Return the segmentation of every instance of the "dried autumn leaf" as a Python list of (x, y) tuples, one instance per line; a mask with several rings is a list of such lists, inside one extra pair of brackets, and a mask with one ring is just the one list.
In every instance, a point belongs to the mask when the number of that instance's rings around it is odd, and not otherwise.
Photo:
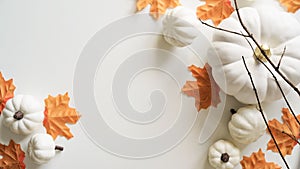
[[(268, 122), (269, 126), (274, 137), (283, 155), (284, 156), (293, 154), (292, 153), (292, 151), (296, 144), (297, 144), (296, 140), (300, 138), (300, 127), (293, 115), (289, 112), (289, 109), (283, 107), (282, 112), (282, 116), (283, 124), (278, 121), (279, 120), (274, 119)], [(267, 149), (272, 151), (274, 152), (278, 152), (278, 151), (275, 144), (273, 139), (272, 139), (268, 142)], [(300, 114), (296, 117), (300, 120)]]
[(151, 5), (150, 12), (152, 16), (156, 19), (157, 19), (163, 14), (166, 12), (167, 8), (173, 8), (179, 5), (180, 5), (180, 0), (137, 0), (136, 7), (137, 5), (137, 10), (140, 11), (143, 9), (149, 4)]
[(187, 81), (185, 85), (183, 87), (181, 91), (187, 95), (195, 98), (195, 106), (199, 112), (202, 109), (206, 109), (211, 105), (215, 107), (221, 102), (219, 95), (220, 89), (212, 77), (211, 72), (211, 67), (207, 64), (205, 64), (204, 68), (200, 68), (193, 65), (189, 67), (189, 69), (192, 73), (193, 77), (198, 81)]
[(204, 20), (210, 19), (213, 21), (214, 25), (218, 25), (221, 21), (230, 16), (234, 10), (234, 9), (231, 4), (230, 0), (206, 0), (206, 4), (198, 7), (197, 10), (197, 15), (199, 19)]
[(268, 162), (266, 162), (265, 158), (265, 154), (263, 153), (261, 149), (258, 150), (260, 151), (253, 153), (252, 153), (250, 157), (243, 156), (243, 160), (240, 163), (243, 169), (280, 169), (282, 168), (278, 165), (274, 163)]
[(2, 157), (2, 159), (0, 159), (0, 168), (3, 169), (25, 169), (24, 158), (25, 158), (25, 154), (22, 150), (20, 144), (16, 144), (13, 140), (11, 140), (8, 146), (1, 144), (0, 145), (0, 154)]
[(14, 93), (15, 87), (13, 83), (13, 79), (8, 80), (6, 81), (3, 77), (1, 71), (0, 74), (0, 115), (1, 113), (4, 108), (7, 101), (7, 100), (11, 99), (14, 95)]
[(197, 82), (198, 81), (186, 81), (185, 85), (183, 86), (182, 91), (184, 93), (188, 96), (196, 98), (195, 99), (195, 106), (198, 111), (202, 110), (201, 109), (200, 100), (200, 93), (199, 88)]
[(47, 99), (45, 99), (45, 104), (46, 106), (44, 114), (45, 114), (45, 118), (43, 122), (43, 124), (46, 129), (48, 134), (50, 134), (55, 140), (58, 135), (66, 137), (68, 139), (72, 138), (73, 136), (69, 129), (66, 125), (66, 123), (71, 124), (75, 124), (79, 120), (80, 116), (77, 112), (76, 109), (72, 108), (69, 107), (69, 101), (70, 99), (67, 92), (65, 95), (61, 95), (61, 94), (55, 97), (53, 97), (49, 95)]
[(287, 8), (288, 12), (290, 12), (295, 13), (300, 7), (300, 0), (280, 0), (280, 3)]

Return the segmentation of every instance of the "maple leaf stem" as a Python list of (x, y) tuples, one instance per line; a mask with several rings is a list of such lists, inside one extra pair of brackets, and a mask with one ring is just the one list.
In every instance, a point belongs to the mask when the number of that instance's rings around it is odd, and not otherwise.
[[(277, 67), (270, 59), (267, 55), (265, 51), (263, 50), (261, 46), (258, 42), (254, 37), (253, 35), (248, 29), (245, 25), (242, 19), (240, 14), (239, 9), (237, 2), (237, 0), (234, 0), (235, 9), (238, 17), (238, 19), (242, 27), (249, 37), (255, 44), (257, 47), (261, 52), (263, 56), (270, 64), (273, 68), (284, 81), (299, 95), (300, 98), (300, 90), (284, 75), (279, 69), (280, 64), (278, 64), (278, 69)], [(284, 54), (283, 52), (281, 60)], [(297, 122), (299, 122), (298, 119)]]
[[(287, 168), (287, 169), (291, 169), (290, 168), (282, 153), (276, 140), (273, 134), (269, 125), (268, 126), (268, 122), (263, 112), (263, 109), (261, 105), (260, 99), (259, 99), (257, 90), (252, 77), (251, 73), (248, 68), (245, 60), (244, 56), (242, 56), (242, 59), (247, 72), (251, 82), (251, 84), (253, 88), (253, 90), (255, 94), (259, 109), (260, 112), (267, 127), (268, 131), (270, 134), (280, 155)], [(235, 4), (236, 2), (236, 0), (235, 0)]]
[(205, 22), (200, 19), (199, 20), (202, 24), (214, 29), (230, 33), (245, 37), (251, 37), (249, 35), (245, 35), (245, 34), (229, 30), (215, 26), (209, 24)]
[(295, 136), (285, 132), (286, 131), (282, 131), (282, 133), (286, 135), (296, 142), (299, 146), (300, 144), (300, 143)]

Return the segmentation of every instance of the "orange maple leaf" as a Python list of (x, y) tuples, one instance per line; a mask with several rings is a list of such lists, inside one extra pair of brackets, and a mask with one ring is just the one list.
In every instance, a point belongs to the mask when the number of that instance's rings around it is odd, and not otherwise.
[(73, 136), (69, 129), (66, 125), (66, 123), (71, 124), (75, 124), (79, 120), (80, 116), (77, 112), (76, 109), (72, 108), (69, 107), (69, 102), (70, 98), (69, 97), (67, 92), (64, 96), (60, 94), (58, 95), (59, 96), (53, 97), (49, 95), (47, 99), (45, 99), (45, 104), (46, 106), (44, 114), (45, 114), (45, 118), (43, 122), (43, 124), (46, 129), (48, 134), (50, 134), (53, 138), (55, 140), (59, 134), (60, 135), (65, 137), (68, 139), (72, 138)]
[[(296, 139), (297, 140), (300, 139), (300, 127), (293, 115), (290, 113), (289, 109), (283, 107), (282, 112), (282, 116), (283, 124), (281, 124), (278, 120), (274, 119), (269, 121), (269, 125), (272, 133), (281, 151), (283, 156), (290, 155), (291, 155), (294, 148), (297, 143)], [(267, 149), (272, 151), (274, 152), (278, 152), (278, 151), (275, 144), (273, 139), (271, 139), (268, 143), (268, 147)], [(298, 115), (297, 118), (300, 119), (300, 115)]]
[(185, 85), (183, 87), (181, 91), (187, 95), (195, 98), (195, 106), (199, 112), (202, 109), (206, 109), (211, 105), (215, 107), (221, 102), (219, 95), (220, 89), (212, 77), (211, 72), (211, 67), (207, 64), (205, 64), (204, 68), (200, 68), (193, 65), (189, 67), (189, 69), (192, 73), (193, 77), (198, 81), (187, 81)]
[(151, 5), (150, 12), (152, 16), (156, 19), (157, 19), (166, 12), (167, 8), (173, 8), (180, 5), (180, 0), (137, 0), (136, 7), (137, 5), (137, 10), (139, 11), (143, 10), (149, 3)]
[[(279, 146), (283, 156), (287, 155), (291, 155), (293, 149), (297, 143), (297, 141), (296, 140), (300, 138), (300, 127), (293, 115), (289, 112), (289, 109), (283, 107), (282, 112), (282, 116), (283, 124), (278, 121), (279, 120), (274, 119), (269, 121), (268, 123), (272, 133), (274, 136), (276, 141)], [(272, 139), (268, 142), (267, 149), (272, 151), (274, 152), (278, 152), (273, 139)], [(300, 120), (300, 114), (296, 117)]]
[(300, 7), (300, 0), (280, 0), (280, 3), (287, 8), (288, 12), (290, 12), (295, 13)]
[(265, 154), (263, 153), (261, 149), (258, 150), (260, 151), (253, 153), (252, 153), (250, 157), (243, 156), (243, 160), (240, 163), (243, 169), (280, 169), (282, 168), (278, 165), (274, 163), (268, 162), (266, 162), (265, 158)]
[(5, 103), (6, 105), (7, 100), (11, 99), (14, 95), (14, 93), (15, 87), (13, 83), (13, 79), (11, 79), (7, 81), (3, 78), (1, 71), (0, 74), (0, 116), (2, 111), (5, 107)]
[(2, 159), (0, 159), (0, 168), (3, 169), (25, 169), (26, 166), (25, 166), (24, 162), (25, 154), (22, 150), (20, 144), (16, 144), (13, 140), (11, 140), (8, 146), (1, 144), (0, 145), (0, 154), (2, 157)]
[(230, 0), (206, 0), (206, 4), (198, 7), (197, 10), (197, 15), (199, 19), (204, 20), (210, 19), (213, 21), (214, 25), (218, 25), (221, 21), (230, 16), (234, 10), (234, 9), (231, 4)]

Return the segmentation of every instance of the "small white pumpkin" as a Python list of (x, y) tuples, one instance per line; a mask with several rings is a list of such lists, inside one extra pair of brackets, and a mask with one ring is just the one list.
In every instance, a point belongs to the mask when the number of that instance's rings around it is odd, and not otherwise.
[(235, 114), (233, 114), (229, 123), (228, 126), (230, 134), (234, 140), (240, 143), (247, 144), (254, 142), (265, 133), (266, 129), (266, 126), (260, 112), (259, 112), (255, 106), (247, 106), (239, 109), (238, 110)]
[(43, 104), (39, 100), (32, 96), (28, 95), (18, 95), (7, 101), (5, 108), (3, 110), (3, 121), (4, 125), (8, 127), (13, 133), (26, 135), (31, 133), (39, 127), (40, 127), (44, 118), (44, 108)]
[(235, 146), (231, 143), (227, 141), (223, 140), (219, 140), (212, 145), (210, 146), (208, 156), (209, 163), (216, 169), (233, 169), (235, 166), (239, 164), (240, 160), (240, 150)]
[(32, 137), (28, 144), (28, 154), (31, 160), (36, 163), (38, 164), (42, 164), (46, 163), (54, 157), (56, 153), (56, 150), (63, 151), (63, 147), (57, 146), (55, 144), (52, 137), (48, 134), (37, 134), (33, 136)]
[[(228, 94), (233, 96), (242, 103), (249, 104), (255, 104), (257, 103), (249, 77), (245, 68), (241, 57), (244, 56), (248, 67), (251, 73), (258, 92), (259, 97), (262, 102), (269, 102), (283, 98), (275, 81), (270, 73), (262, 64), (258, 62), (256, 57), (252, 49), (244, 37), (226, 32), (220, 31), (215, 31), (213, 37), (213, 49), (208, 51), (208, 62), (212, 69), (212, 74), (220, 88)], [(300, 81), (300, 54), (299, 50), (300, 46), (300, 24), (294, 16), (272, 5), (271, 7), (265, 6), (256, 9), (249, 7), (241, 8), (240, 13), (246, 26), (256, 39), (268, 55), (270, 60), (277, 65), (286, 46), (286, 51), (281, 63), (280, 70), (293, 84), (297, 85)], [(236, 11), (230, 17), (222, 21), (219, 27), (238, 32), (244, 32), (238, 20)], [(286, 94), (291, 90), (290, 86), (280, 77), (275, 73), (280, 84), (283, 90)], [(254, 43), (251, 42), (256, 51), (258, 58), (262, 58), (262, 54), (257, 49)], [(269, 67), (269, 63), (265, 62)]]
[(163, 31), (164, 39), (170, 44), (174, 46), (181, 47), (183, 47), (191, 44), (195, 38), (199, 35), (199, 31), (196, 29), (198, 23), (199, 25), (199, 21), (196, 16), (196, 13), (189, 9), (182, 6), (179, 6), (173, 9), (172, 9), (167, 13), (163, 19)]

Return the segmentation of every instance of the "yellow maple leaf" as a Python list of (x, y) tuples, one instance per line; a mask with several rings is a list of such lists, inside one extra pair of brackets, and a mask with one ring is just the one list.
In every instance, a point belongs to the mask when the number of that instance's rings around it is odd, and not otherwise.
[(265, 154), (263, 153), (261, 149), (258, 150), (260, 151), (252, 153), (250, 157), (243, 156), (243, 160), (240, 163), (243, 169), (280, 169), (282, 168), (278, 165), (274, 163), (268, 162), (266, 162), (265, 158)]
[(300, 0), (280, 0), (280, 3), (287, 8), (288, 12), (290, 12), (295, 13), (300, 7)]
[(199, 19), (204, 20), (210, 19), (213, 21), (214, 25), (218, 25), (221, 21), (230, 16), (234, 9), (231, 4), (230, 0), (206, 0), (206, 4), (198, 7), (197, 10), (197, 15)]
[(180, 0), (137, 0), (136, 7), (137, 5), (137, 10), (140, 11), (144, 9), (147, 5), (151, 5), (150, 12), (152, 16), (156, 19), (157, 19), (166, 12), (167, 8), (173, 8), (179, 5), (180, 5)]
[(72, 138), (73, 136), (69, 129), (66, 125), (66, 123), (71, 124), (75, 124), (79, 120), (80, 116), (77, 112), (76, 109), (72, 108), (69, 107), (69, 101), (70, 99), (67, 92), (65, 95), (59, 95), (55, 97), (53, 97), (49, 95), (47, 99), (45, 99), (45, 103), (46, 107), (44, 114), (45, 114), (45, 118), (43, 122), (43, 124), (46, 129), (48, 134), (49, 134), (54, 138), (52, 139), (56, 139), (58, 135), (64, 136), (68, 139)]

